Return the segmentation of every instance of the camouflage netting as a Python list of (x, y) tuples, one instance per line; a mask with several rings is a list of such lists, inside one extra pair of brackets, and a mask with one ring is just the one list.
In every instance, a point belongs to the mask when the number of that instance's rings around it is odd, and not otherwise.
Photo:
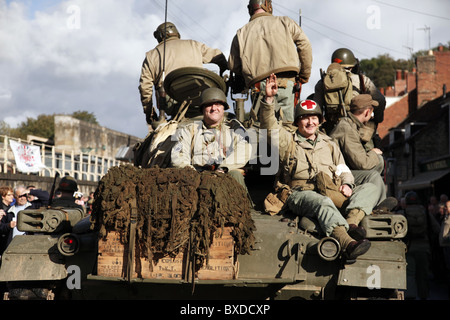
[(136, 199), (137, 215), (136, 235), (138, 243), (137, 254), (149, 260), (157, 256), (175, 256), (188, 245), (191, 236), (191, 247), (196, 256), (196, 265), (200, 265), (207, 259), (212, 234), (217, 230), (221, 231), (224, 226), (232, 226), (236, 252), (243, 254), (249, 253), (250, 247), (254, 242), (253, 231), (255, 227), (250, 214), (251, 206), (244, 189), (229, 175), (210, 172), (199, 173), (191, 168), (161, 168), (142, 169), (129, 165), (111, 168), (97, 186), (91, 219), (93, 229), (99, 230), (101, 237), (105, 237), (110, 230), (120, 231), (122, 243), (126, 243), (129, 235), (131, 215), (134, 199)]

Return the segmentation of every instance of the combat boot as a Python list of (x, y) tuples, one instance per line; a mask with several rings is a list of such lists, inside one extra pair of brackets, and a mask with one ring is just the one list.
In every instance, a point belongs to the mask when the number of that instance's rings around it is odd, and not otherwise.
[(348, 260), (355, 260), (359, 256), (367, 252), (371, 245), (370, 241), (364, 239), (357, 241), (351, 238), (348, 234), (343, 226), (337, 226), (332, 230), (331, 236), (337, 240), (341, 246), (344, 253), (345, 258)]
[(349, 228), (348, 233), (353, 239), (358, 241), (364, 239), (366, 236), (366, 231), (363, 227), (359, 226), (360, 221), (365, 217), (365, 212), (359, 209), (351, 209), (348, 214), (346, 218), (347, 223), (349, 224)]

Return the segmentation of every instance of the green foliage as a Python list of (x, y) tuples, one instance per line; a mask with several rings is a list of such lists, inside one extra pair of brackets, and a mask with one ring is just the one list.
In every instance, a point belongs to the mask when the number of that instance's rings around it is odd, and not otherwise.
[(382, 88), (394, 85), (395, 80), (396, 70), (406, 70), (411, 71), (414, 66), (414, 60), (402, 60), (404, 59), (395, 60), (387, 54), (383, 55), (379, 55), (375, 58), (368, 59), (364, 59), (360, 61), (360, 66), (363, 73), (371, 79), (378, 88)]
[(95, 124), (99, 124), (94, 114), (86, 111), (75, 111), (72, 115), (72, 117), (90, 123)]

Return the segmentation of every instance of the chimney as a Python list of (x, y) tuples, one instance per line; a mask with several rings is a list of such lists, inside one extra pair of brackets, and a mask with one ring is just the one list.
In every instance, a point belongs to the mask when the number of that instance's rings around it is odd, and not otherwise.
[(401, 80), (402, 78), (402, 70), (396, 70), (396, 80)]

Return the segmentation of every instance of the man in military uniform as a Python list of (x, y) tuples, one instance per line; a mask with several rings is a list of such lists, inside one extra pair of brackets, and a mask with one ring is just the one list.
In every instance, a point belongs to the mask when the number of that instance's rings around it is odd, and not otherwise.
[[(153, 92), (154, 87), (157, 94), (157, 104), (160, 112), (163, 112), (170, 116), (174, 117), (178, 110), (180, 102), (175, 101), (166, 94), (163, 87), (164, 77), (172, 71), (184, 67), (198, 67), (202, 68), (203, 64), (212, 63), (219, 65), (221, 76), (228, 67), (226, 58), (220, 50), (211, 48), (204, 44), (194, 40), (180, 39), (180, 34), (173, 23), (169, 22), (159, 25), (154, 34), (159, 44), (153, 49), (147, 52), (142, 66), (139, 89), (142, 103), (147, 122), (149, 125), (157, 119), (152, 100)], [(153, 127), (158, 125), (154, 122)]]
[[(273, 105), (277, 91), (276, 76), (272, 74), (267, 80), (266, 95), (261, 104), (260, 123), (262, 129), (268, 129), (268, 135), (271, 139), (275, 139), (274, 132), (278, 132), (278, 145), (281, 164), (288, 168), (279, 168), (284, 173), (282, 182), (288, 184), (292, 192), (286, 201), (287, 206), (295, 214), (312, 218), (318, 221), (324, 233), (337, 239), (348, 259), (353, 259), (366, 252), (370, 247), (370, 242), (365, 238), (365, 230), (358, 225), (365, 215), (370, 215), (378, 199), (376, 195), (376, 187), (369, 183), (355, 186), (353, 176), (345, 163), (339, 148), (332, 139), (318, 130), (320, 124), (323, 120), (322, 112), (320, 106), (312, 100), (306, 100), (296, 105), (294, 125), (297, 129), (291, 131), (277, 121), (274, 114)], [(319, 192), (319, 177), (335, 181), (337, 191), (346, 199), (339, 210), (336, 205), (338, 201), (333, 201), (329, 196)], [(346, 217), (344, 219), (341, 210)]]
[[(374, 143), (378, 145), (379, 138), (376, 134), (376, 129), (379, 123), (383, 122), (384, 118), (384, 112), (386, 104), (386, 100), (383, 95), (371, 80), (371, 79), (361, 73), (359, 69), (359, 62), (351, 50), (344, 48), (339, 48), (333, 52), (331, 59), (331, 63), (337, 63), (346, 69), (346, 71), (350, 73), (350, 77), (352, 84), (352, 93), (354, 97), (360, 94), (368, 94), (372, 96), (372, 99), (378, 102), (378, 106), (374, 111), (374, 116), (366, 125), (367, 129), (371, 129), (374, 139), (373, 138)], [(323, 81), (319, 80), (315, 87), (314, 100), (322, 106), (325, 107), (325, 102)]]
[(84, 207), (76, 203), (75, 200), (74, 194), (78, 189), (78, 185), (75, 179), (67, 175), (60, 179), (60, 181), (58, 186), (57, 191), (61, 193), (61, 196), (54, 199), (52, 202), (51, 206), (55, 208), (57, 207), (72, 208), (79, 208), (85, 211)]
[(384, 169), (384, 161), (381, 150), (372, 146), (371, 139), (371, 129), (367, 137), (366, 123), (372, 118), (373, 111), (380, 105), (368, 94), (361, 94), (352, 99), (350, 107), (350, 112), (347, 117), (342, 117), (331, 132), (330, 135), (338, 144), (343, 155), (346, 163), (350, 168), (355, 179), (355, 184), (358, 185), (366, 182), (370, 182), (377, 186), (377, 192), (379, 196), (378, 203), (386, 199), (386, 188), (381, 175)]
[(252, 149), (247, 137), (244, 127), (236, 119), (226, 120), (224, 111), (230, 109), (225, 94), (220, 88), (208, 88), (202, 92), (200, 105), (203, 115), (203, 121), (198, 121), (192, 122), (178, 129), (174, 136), (177, 141), (171, 152), (171, 161), (173, 167), (192, 167), (199, 171), (208, 170), (212, 170), (219, 173), (225, 173), (229, 174), (234, 178), (247, 190), (242, 169), (250, 159)]
[(311, 73), (312, 57), (312, 49), (308, 38), (298, 24), (288, 17), (272, 16), (272, 0), (249, 0), (248, 10), (251, 17), (249, 22), (238, 30), (232, 42), (229, 59), (229, 69), (238, 77), (242, 77), (246, 88), (252, 89), (252, 99), (255, 106), (258, 102), (258, 98), (262, 97), (264, 92), (265, 80), (270, 74), (275, 73), (279, 82), (278, 86), (277, 103), (281, 107), (284, 121), (293, 122), (293, 108), (295, 104), (295, 90), (299, 93), (299, 89), (294, 90), (295, 85), (299, 86), (308, 82)]

